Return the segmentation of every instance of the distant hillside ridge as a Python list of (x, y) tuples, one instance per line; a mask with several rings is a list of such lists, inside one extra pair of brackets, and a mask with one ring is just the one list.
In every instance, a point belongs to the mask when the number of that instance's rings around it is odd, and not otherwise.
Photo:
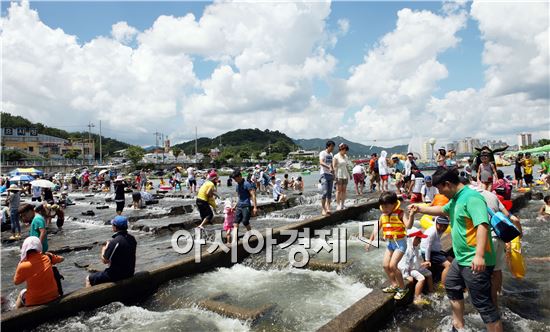
[(294, 143), (299, 146), (306, 150), (320, 150), (325, 148), (325, 145), (328, 140), (333, 140), (337, 144), (344, 143), (348, 145), (350, 149), (349, 154), (353, 156), (369, 156), (373, 153), (377, 153), (379, 155), (382, 150), (387, 151), (388, 155), (396, 153), (406, 153), (408, 146), (406, 145), (399, 145), (387, 148), (373, 145), (374, 146), (369, 146), (354, 142), (351, 141), (339, 136), (330, 138), (322, 139), (318, 138), (308, 139), (294, 139)]
[[(34, 123), (24, 117), (11, 115), (10, 113), (2, 112), (0, 115), (1, 120), (0, 125), (1, 128), (36, 128), (39, 134), (47, 135), (67, 139), (74, 138), (78, 139), (83, 138), (88, 139), (88, 131), (76, 132), (70, 132), (60, 129), (46, 126), (41, 123)], [(102, 136), (102, 146), (103, 156), (106, 157), (113, 154), (113, 152), (124, 149), (130, 146), (130, 144), (114, 139), (108, 137)], [(92, 133), (91, 136), (95, 143), (96, 149), (96, 159), (99, 159), (99, 135)]]

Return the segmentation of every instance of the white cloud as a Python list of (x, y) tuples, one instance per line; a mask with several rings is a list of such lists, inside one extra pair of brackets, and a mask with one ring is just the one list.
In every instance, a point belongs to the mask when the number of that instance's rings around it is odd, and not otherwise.
[[(301, 112), (311, 106), (314, 80), (327, 77), (335, 67), (336, 59), (325, 51), (326, 39), (335, 34), (326, 30), (326, 20), (330, 12), (330, 2), (310, 3), (215, 3), (206, 7), (200, 20), (189, 14), (182, 17), (160, 16), (148, 30), (140, 32), (125, 22), (118, 22), (112, 26), (111, 37), (98, 37), (80, 46), (76, 38), (65, 33), (60, 29), (52, 29), (41, 22), (37, 12), (29, 8), (28, 2), (12, 3), (7, 16), (2, 18), (2, 37), (4, 56), (4, 88), (3, 109), (32, 119), (54, 125), (63, 119), (63, 124), (85, 124), (90, 120), (103, 119), (105, 125), (120, 131), (120, 137), (143, 142), (143, 135), (136, 135), (134, 128), (142, 133), (162, 129), (176, 139), (190, 138), (189, 130), (196, 125), (204, 127), (204, 134), (216, 134), (238, 127), (256, 127), (254, 120), (263, 112), (275, 111), (288, 113)], [(195, 56), (221, 62), (209, 78), (199, 82), (194, 73), (193, 60)], [(229, 117), (238, 114), (251, 122), (240, 124), (232, 124)], [(339, 36), (346, 28), (346, 22), (339, 22)]]
[(435, 119), (432, 129), (435, 133), (449, 137), (459, 138), (467, 135), (481, 138), (494, 137), (507, 139), (511, 143), (515, 142), (515, 134), (519, 132), (531, 132), (537, 137), (550, 137), (550, 108), (549, 97), (550, 67), (548, 59), (548, 3), (497, 3), (474, 2), (471, 9), (472, 16), (478, 21), (484, 44), (483, 61), (488, 67), (485, 73), (485, 86), (479, 90), (471, 89), (448, 92), (442, 99), (434, 98), (426, 105), (429, 117)]
[(471, 14), (478, 22), (482, 37), (485, 42), (483, 61), (489, 68), (485, 72), (487, 95), (496, 96), (517, 93), (527, 93), (532, 98), (542, 98), (546, 99), (550, 98), (549, 85), (550, 78), (549, 61), (550, 56), (548, 31), (549, 23), (549, 6), (547, 2), (512, 3), (489, 3), (476, 1), (472, 3)]
[(122, 43), (126, 44), (132, 41), (138, 33), (137, 29), (128, 25), (127, 22), (119, 22), (111, 26), (112, 27), (111, 34), (114, 39)]
[[(3, 54), (2, 73), (3, 86), (2, 109), (52, 126), (81, 124), (102, 119), (104, 126), (116, 131), (107, 134), (141, 144), (153, 141), (152, 131), (163, 130), (175, 142), (193, 137), (197, 125), (201, 136), (214, 136), (228, 130), (253, 127), (279, 130), (293, 137), (325, 137), (338, 135), (361, 142), (387, 145), (406, 142), (410, 136), (429, 132), (441, 139), (468, 136), (497, 137), (527, 130), (542, 132), (550, 127), (548, 112), (549, 53), (548, 48), (548, 4), (472, 3), (471, 15), (478, 23), (484, 44), (483, 61), (486, 67), (484, 88), (448, 92), (441, 98), (433, 97), (441, 81), (449, 76), (449, 71), (439, 58), (445, 52), (461, 43), (458, 33), (465, 28), (467, 17), (463, 1), (444, 4), (440, 13), (403, 9), (398, 12), (395, 28), (380, 38), (379, 42), (366, 53), (362, 62), (351, 68), (348, 79), (332, 77), (338, 60), (330, 52), (350, 29), (350, 22), (344, 18), (337, 20), (334, 32), (326, 27), (331, 10), (329, 2), (214, 3), (206, 6), (200, 19), (191, 14), (180, 17), (159, 16), (148, 30), (140, 31), (124, 22), (113, 24), (110, 37), (99, 37), (80, 45), (76, 37), (46, 26), (26, 2), (12, 3), (7, 16), (1, 18)], [(196, 76), (194, 62), (204, 59), (218, 62), (210, 76), (200, 81)], [(315, 85), (319, 82), (329, 86), (331, 96), (325, 100), (315, 96)], [(525, 121), (525, 114), (533, 115), (533, 121)]]
[(548, 25), (548, 3), (486, 3), (473, 2), (470, 15), (478, 21), (484, 43), (483, 62), (488, 66), (485, 75), (485, 86), (479, 90), (470, 88), (459, 91), (448, 91), (443, 98), (432, 97), (438, 86), (438, 81), (447, 77), (447, 68), (437, 60), (438, 55), (460, 42), (456, 34), (465, 25), (464, 3), (444, 4), (443, 17), (427, 11), (416, 12), (406, 9), (399, 11), (396, 29), (383, 37), (378, 46), (368, 52), (363, 63), (353, 69), (346, 83), (347, 105), (357, 105), (361, 108), (344, 127), (348, 137), (360, 140), (383, 139), (390, 143), (407, 142), (406, 136), (434, 136), (446, 141), (471, 136), (482, 138), (503, 138), (513, 143), (517, 132), (531, 131), (538, 137), (549, 137), (550, 131)]
[(138, 133), (174, 125), (171, 120), (177, 119), (178, 109), (177, 101), (190, 89), (194, 87), (197, 81), (193, 72), (193, 64), (189, 56), (182, 54), (167, 55), (154, 53), (151, 49), (145, 47), (131, 48), (123, 44), (136, 31), (124, 23), (115, 24), (112, 29), (115, 39), (99, 37), (79, 46), (75, 37), (65, 33), (60, 29), (52, 29), (41, 22), (36, 11), (30, 9), (27, 2), (15, 3), (10, 6), (7, 16), (2, 18), (3, 72), (3, 92), (2, 109), (50, 125), (73, 126), (82, 124), (82, 128), (71, 127), (72, 130), (83, 130), (86, 123), (102, 119), (105, 127), (116, 131), (107, 134), (143, 143), (143, 137)]
[(460, 11), (450, 15), (441, 16), (428, 11), (413, 11), (409, 9), (403, 9), (398, 12), (398, 18), (395, 29), (383, 36), (377, 46), (369, 51), (362, 64), (352, 68), (351, 75), (345, 84), (347, 96), (347, 105), (361, 107), (360, 111), (355, 114), (352, 121), (345, 126), (346, 135), (358, 140), (377, 140), (396, 143), (405, 137), (420, 134), (427, 129), (419, 119), (427, 102), (437, 87), (437, 82), (447, 77), (448, 73), (447, 68), (437, 60), (438, 55), (455, 46), (461, 41), (455, 34), (465, 26), (466, 16), (464, 12)]

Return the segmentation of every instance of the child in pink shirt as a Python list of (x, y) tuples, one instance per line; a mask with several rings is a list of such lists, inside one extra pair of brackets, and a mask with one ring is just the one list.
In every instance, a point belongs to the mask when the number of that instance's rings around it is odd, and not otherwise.
[(226, 243), (231, 243), (231, 232), (235, 218), (235, 207), (232, 203), (230, 199), (226, 199), (225, 202), (224, 211), (225, 217), (224, 221), (223, 228), (226, 232)]

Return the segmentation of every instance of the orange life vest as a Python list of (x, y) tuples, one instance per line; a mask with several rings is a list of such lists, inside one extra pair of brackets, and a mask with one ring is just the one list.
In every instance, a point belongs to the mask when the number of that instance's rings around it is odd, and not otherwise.
[(398, 208), (401, 206), (399, 201), (398, 203), (390, 215), (381, 215), (380, 219), (382, 227), (382, 231), (384, 239), (395, 239), (393, 240), (401, 239), (406, 237), (406, 231), (405, 226), (403, 222), (398, 216), (404, 211)]

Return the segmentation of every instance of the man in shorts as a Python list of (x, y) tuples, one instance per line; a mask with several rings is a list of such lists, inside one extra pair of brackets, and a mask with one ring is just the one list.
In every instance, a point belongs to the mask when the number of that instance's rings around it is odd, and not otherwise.
[(444, 206), (421, 206), (412, 204), (408, 207), (415, 212), (438, 216), (449, 216), (451, 228), (452, 245), (455, 258), (447, 275), (445, 283), (446, 292), (451, 303), (453, 323), (453, 331), (464, 328), (464, 291), (467, 287), (473, 305), (479, 313), (489, 332), (502, 331), (503, 327), (498, 310), (491, 299), (491, 277), (496, 261), (496, 256), (490, 236), (490, 226), (486, 204), (480, 193), (462, 184), (456, 169), (439, 168), (432, 177), (434, 186), (445, 196), (451, 200)]
[(411, 179), (413, 166), (417, 168), (416, 164), (414, 160), (414, 156), (412, 152), (407, 153), (407, 159), (404, 164), (404, 187), (407, 193), (407, 194), (411, 195), (410, 194), (412, 187)]
[(335, 146), (335, 142), (331, 140), (326, 142), (326, 149), (320, 152), (319, 157), (320, 169), (320, 173), (321, 177), (320, 180), (322, 195), (322, 215), (330, 214), (330, 206), (331, 202), (334, 179), (333, 156), (332, 152)]
[(369, 163), (370, 182), (371, 184), (371, 192), (374, 192), (377, 184), (379, 185), (380, 181), (379, 171), (378, 164), (378, 157), (376, 153), (372, 153)]
[(188, 180), (188, 184), (190, 192), (192, 193), (196, 192), (197, 183), (195, 177), (195, 170), (191, 165), (188, 169), (187, 167)]
[[(236, 187), (236, 191), (238, 196), (238, 200), (237, 207), (234, 224), (234, 234), (238, 234), (238, 228), (241, 221), (247, 230), (251, 230), (250, 221), (251, 216), (257, 216), (257, 207), (255, 187), (253, 184), (243, 178), (239, 170), (235, 170), (232, 175), (232, 177), (235, 181), (237, 183)], [(252, 205), (253, 207), (251, 211)]]
[[(493, 302), (498, 309), (498, 293), (501, 292), (502, 286), (502, 268), (504, 267), (505, 259), (506, 244), (498, 237), (494, 231), (491, 231), (493, 247), (494, 247), (496, 256), (496, 261), (491, 280), (491, 293)], [(510, 219), (518, 229), (522, 232), (522, 228), (518, 217), (511, 215), (498, 198), (496, 194), (490, 191), (478, 188), (478, 192), (482, 195), (487, 205), (494, 213), (501, 212)]]

